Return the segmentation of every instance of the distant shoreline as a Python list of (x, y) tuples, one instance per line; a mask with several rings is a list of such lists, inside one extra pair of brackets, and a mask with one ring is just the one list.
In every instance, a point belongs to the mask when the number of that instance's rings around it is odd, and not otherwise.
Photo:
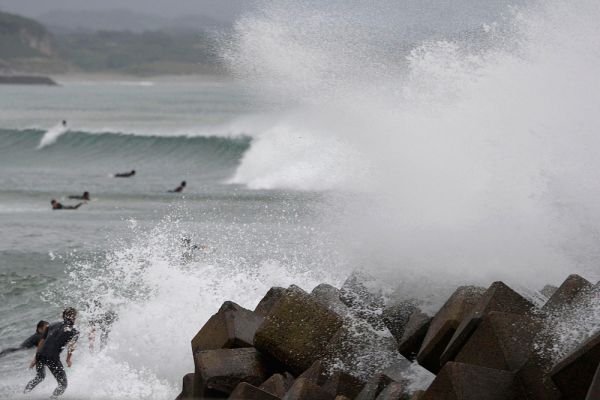
[(95, 72), (91, 73), (83, 72), (74, 72), (76, 73), (52, 74), (51, 77), (54, 81), (59, 82), (94, 81), (102, 82), (103, 81), (134, 81), (173, 82), (206, 81), (206, 80), (227, 82), (236, 79), (232, 76), (227, 74), (211, 73), (185, 74), (167, 74), (145, 75), (140, 75), (120, 73), (104, 72)]
[(49, 86), (59, 86), (63, 83), (90, 82), (95, 82), (99, 83), (106, 82), (141, 82), (150, 81), (154, 83), (163, 82), (193, 82), (197, 81), (226, 82), (230, 82), (236, 78), (226, 74), (187, 74), (183, 75), (177, 74), (172, 75), (168, 74), (164, 74), (143, 76), (126, 74), (110, 73), (75, 73), (40, 75), (17, 74), (7, 75), (0, 75), (0, 85), (26, 85)]
[(51, 78), (46, 76), (32, 75), (0, 75), (0, 84), (9, 85), (33, 85), (54, 86), (58, 86), (57, 82)]

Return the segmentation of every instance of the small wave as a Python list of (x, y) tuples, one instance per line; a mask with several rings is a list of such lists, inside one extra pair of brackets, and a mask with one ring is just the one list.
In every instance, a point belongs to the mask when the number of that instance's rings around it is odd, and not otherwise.
[(52, 128), (46, 132), (40, 141), (37, 149), (41, 149), (53, 144), (57, 141), (59, 137), (65, 134), (68, 130), (66, 126), (61, 123)]

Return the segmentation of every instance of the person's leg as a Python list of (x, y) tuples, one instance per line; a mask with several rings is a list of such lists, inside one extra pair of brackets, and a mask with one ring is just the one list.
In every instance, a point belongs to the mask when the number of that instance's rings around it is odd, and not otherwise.
[(43, 362), (39, 357), (36, 361), (36, 376), (27, 384), (25, 389), (24, 391), (25, 393), (29, 392), (34, 389), (37, 385), (45, 379), (45, 367)]
[(67, 377), (62, 363), (59, 358), (51, 361), (47, 364), (49, 369), (55, 378), (59, 386), (53, 391), (53, 396), (58, 396), (62, 395), (65, 391), (67, 387)]

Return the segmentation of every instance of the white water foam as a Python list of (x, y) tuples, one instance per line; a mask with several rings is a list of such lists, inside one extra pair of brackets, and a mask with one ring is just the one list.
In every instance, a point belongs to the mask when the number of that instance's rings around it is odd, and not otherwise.
[(58, 138), (68, 132), (68, 128), (61, 123), (60, 123), (55, 126), (47, 131), (46, 132), (41, 139), (39, 144), (37, 148), (40, 149), (44, 148), (53, 144), (58, 140)]
[[(240, 253), (236, 259), (214, 259), (211, 251), (198, 250), (192, 255), (190, 249), (182, 246), (182, 226), (179, 218), (169, 216), (152, 228), (141, 228), (135, 220), (130, 220), (129, 224), (136, 238), (131, 245), (119, 245), (116, 237), (115, 249), (106, 256), (78, 261), (71, 260), (67, 273), (68, 281), (48, 290), (45, 295), (48, 300), (62, 307), (68, 304), (77, 306), (80, 311), (77, 326), (82, 332), (78, 348), (74, 355), (74, 367), (68, 370), (69, 384), (65, 398), (108, 399), (174, 399), (181, 390), (181, 377), (194, 369), (190, 344), (191, 339), (208, 319), (227, 299), (252, 310), (272, 285), (286, 287), (294, 283), (309, 291), (319, 283), (326, 282), (339, 286), (343, 276), (341, 272), (312, 269), (290, 261), (264, 260), (257, 263), (245, 261), (246, 255)], [(92, 352), (88, 349), (88, 321), (98, 310), (88, 306), (95, 301), (104, 310), (115, 310), (119, 319), (113, 324), (107, 347), (100, 351)], [(46, 398), (55, 383), (51, 376), (28, 397), (19, 395), (26, 381), (22, 374), (3, 383), (2, 393), (14, 398)], [(232, 247), (235, 243), (227, 242), (220, 245)]]
[(241, 162), (233, 181), (258, 188), (333, 189), (350, 193), (344, 202), (339, 232), (340, 244), (375, 272), (385, 270), (400, 279), (430, 277), (432, 287), (475, 281), (485, 285), (496, 279), (538, 290), (546, 283), (560, 283), (569, 273), (578, 272), (592, 280), (600, 277), (599, 262), (600, 182), (596, 178), (600, 163), (595, 150), (599, 143), (600, 119), (593, 106), (600, 101), (600, 83), (596, 72), (600, 66), (600, 28), (596, 22), (600, 14), (600, 4), (591, 0), (568, 2), (547, 0), (519, 9), (505, 9), (510, 18), (497, 18), (472, 29), (468, 40), (443, 39), (443, 35), (414, 45), (409, 53), (404, 52), (402, 30), (396, 30), (394, 9), (381, 9), (355, 2), (321, 6), (313, 2), (265, 2), (261, 11), (247, 16), (236, 24), (237, 39), (224, 54), (234, 72), (257, 85), (255, 90), (288, 106), (274, 126), (258, 137)]

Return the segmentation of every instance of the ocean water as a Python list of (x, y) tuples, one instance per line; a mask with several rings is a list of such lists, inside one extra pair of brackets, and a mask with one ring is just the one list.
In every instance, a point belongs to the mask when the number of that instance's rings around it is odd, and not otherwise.
[[(256, 190), (229, 182), (254, 139), (253, 124), (247, 123), (247, 131), (237, 130), (236, 124), (258, 118), (262, 108), (236, 83), (210, 78), (200, 81), (176, 82), (64, 81), (58, 88), (2, 87), (0, 114), (4, 125), (0, 130), (0, 270), (1, 275), (0, 348), (20, 343), (39, 319), (58, 320), (61, 308), (71, 304), (81, 310), (81, 342), (74, 367), (69, 372), (68, 398), (175, 398), (182, 375), (193, 370), (189, 341), (222, 302), (231, 299), (251, 308), (272, 284), (287, 285), (297, 282), (294, 276), (309, 286), (336, 276), (336, 272), (319, 272), (316, 263), (335, 270), (335, 257), (325, 251), (324, 238), (318, 231), (320, 210), (326, 199), (318, 191)], [(107, 349), (92, 355), (87, 344), (89, 303), (95, 300), (119, 314)], [(32, 352), (23, 352), (0, 359), (0, 398), (17, 398), (33, 372), (26, 368)], [(78, 202), (67, 197), (79, 194), (89, 190), (92, 199), (76, 211), (51, 211), (50, 199), (54, 198), (67, 205)], [(32, 398), (45, 398), (54, 381), (51, 377), (32, 394)], [(135, 177), (117, 180), (112, 174), (137, 169)], [(188, 185), (182, 194), (166, 193), (185, 179)], [(182, 239), (188, 238), (197, 249), (186, 248)], [(105, 363), (105, 372), (98, 372), (98, 363)], [(67, 130), (60, 125), (62, 119), (69, 121)]]
[[(222, 55), (234, 78), (122, 79), (59, 78), (61, 87), (0, 87), (0, 348), (23, 341), (39, 319), (57, 320), (60, 309), (71, 304), (81, 310), (78, 325), (82, 333), (65, 398), (120, 399), (169, 399), (178, 395), (183, 374), (194, 371), (189, 340), (226, 299), (252, 309), (271, 286), (296, 284), (307, 290), (324, 281), (339, 286), (353, 269), (370, 272), (389, 298), (418, 297), (432, 313), (459, 283), (485, 285), (500, 279), (539, 303), (539, 291), (546, 283), (557, 284), (575, 272), (596, 283), (600, 277), (600, 182), (597, 178), (600, 123), (596, 107), (600, 102), (600, 27), (600, 4), (594, 0), (550, 1), (512, 4), (499, 1), (485, 9), (477, 2), (461, 2), (456, 10), (447, 4), (382, 1), (377, 6), (358, 1), (264, 1), (236, 22), (234, 39), (222, 43)], [(599, 298), (547, 331), (556, 338), (556, 358), (600, 328)], [(0, 359), (0, 398), (47, 398), (55, 383), (50, 377), (28, 397), (19, 394), (33, 373), (26, 368), (31, 354), (24, 352)], [(118, 313), (105, 349), (90, 351), (87, 337), (88, 321), (100, 308)], [(66, 197), (89, 190), (92, 200), (76, 211), (51, 211), (50, 199), (74, 203)], [(134, 178), (115, 179), (112, 173), (137, 170)], [(166, 193), (184, 180), (189, 184), (182, 194)]]

